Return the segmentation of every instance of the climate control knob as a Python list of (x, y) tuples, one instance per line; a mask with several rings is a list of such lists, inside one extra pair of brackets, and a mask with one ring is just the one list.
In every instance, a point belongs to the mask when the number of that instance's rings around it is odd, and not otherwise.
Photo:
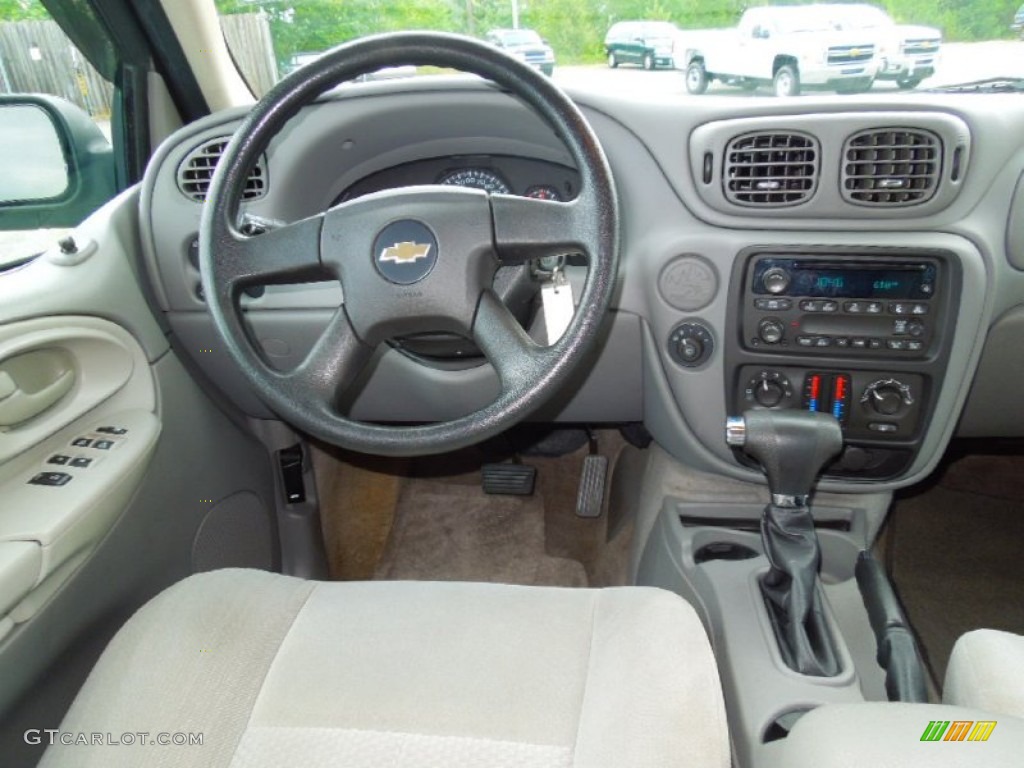
[(789, 286), (791, 281), (790, 273), (786, 269), (779, 267), (771, 267), (764, 272), (762, 276), (762, 285), (767, 292), (774, 295), (778, 295), (784, 293)]
[(748, 403), (764, 408), (773, 408), (784, 406), (793, 396), (792, 384), (782, 372), (770, 370), (763, 370), (749, 379), (745, 387), (745, 398)]
[(756, 402), (763, 407), (770, 408), (777, 406), (781, 403), (785, 396), (785, 392), (779, 383), (767, 380), (763, 380), (754, 390), (754, 397)]
[(880, 416), (893, 416), (898, 415), (906, 408), (914, 404), (914, 399), (910, 387), (896, 379), (880, 379), (869, 384), (865, 389), (859, 401)]
[(758, 326), (758, 333), (761, 340), (767, 344), (777, 344), (783, 340), (785, 332), (785, 326), (781, 321), (775, 318), (766, 318), (761, 320)]

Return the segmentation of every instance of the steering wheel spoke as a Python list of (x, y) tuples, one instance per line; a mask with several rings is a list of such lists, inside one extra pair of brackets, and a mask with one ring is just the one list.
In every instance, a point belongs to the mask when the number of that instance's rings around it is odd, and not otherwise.
[(504, 392), (528, 385), (536, 380), (540, 374), (552, 361), (552, 348), (540, 345), (526, 333), (508, 309), (492, 291), (485, 291), (481, 296), (472, 330), (474, 340), (498, 374)]
[(323, 278), (328, 273), (321, 260), (320, 239), (325, 215), (321, 214), (248, 236), (231, 228), (229, 235), (213, 257), (213, 266), (218, 283), (231, 292), (250, 284), (275, 284), (304, 282)]
[(583, 204), (577, 200), (566, 202), (545, 200), (498, 194), (490, 197), (494, 234), (494, 246), (500, 261), (506, 265), (516, 265), (547, 256), (555, 256), (586, 251), (587, 238), (581, 228)]
[(365, 368), (374, 351), (372, 347), (363, 343), (353, 329), (344, 306), (338, 308), (328, 325), (305, 358), (297, 367), (288, 372), (277, 374), (278, 384), (299, 389), (302, 396), (333, 406), (352, 385)]

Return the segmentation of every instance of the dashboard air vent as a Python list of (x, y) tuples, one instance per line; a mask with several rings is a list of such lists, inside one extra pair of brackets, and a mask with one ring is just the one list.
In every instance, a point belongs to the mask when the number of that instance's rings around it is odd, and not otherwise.
[(818, 179), (820, 154), (817, 141), (809, 135), (789, 132), (758, 132), (733, 138), (726, 147), (723, 181), (725, 195), (730, 202), (745, 206), (770, 207), (793, 206), (807, 201), (814, 193)]
[[(197, 202), (205, 202), (214, 171), (229, 141), (227, 136), (206, 141), (190, 151), (179, 167), (177, 177), (178, 187), (183, 194)], [(250, 171), (242, 196), (242, 200), (254, 200), (262, 197), (266, 194), (267, 176), (265, 159), (262, 155), (256, 166)]]
[(908, 206), (922, 203), (932, 198), (937, 192), (941, 170), (942, 142), (936, 134), (922, 129), (890, 128), (863, 131), (850, 137), (845, 144), (842, 177), (842, 193), (845, 199), (856, 204), (876, 206)]

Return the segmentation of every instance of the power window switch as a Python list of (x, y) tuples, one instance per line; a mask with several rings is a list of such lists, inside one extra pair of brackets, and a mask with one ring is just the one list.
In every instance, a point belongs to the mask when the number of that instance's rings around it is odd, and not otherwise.
[(47, 486), (62, 486), (70, 482), (72, 476), (64, 472), (42, 472), (35, 475), (29, 482), (29, 484)]
[(94, 441), (92, 445), (93, 448), (99, 450), (109, 450), (113, 448), (115, 444), (112, 440), (99, 439)]
[(122, 436), (128, 433), (128, 428), (112, 426), (100, 426), (94, 431), (101, 434), (106, 434), (118, 436)]
[(50, 457), (47, 462), (48, 464), (59, 465), (67, 465), (72, 458), (66, 455), (58, 454)]
[(76, 457), (71, 459), (69, 466), (76, 468), (88, 468), (94, 460), (92, 458), (82, 457)]
[(81, 437), (72, 441), (71, 445), (75, 447), (89, 447), (93, 441), (89, 438)]

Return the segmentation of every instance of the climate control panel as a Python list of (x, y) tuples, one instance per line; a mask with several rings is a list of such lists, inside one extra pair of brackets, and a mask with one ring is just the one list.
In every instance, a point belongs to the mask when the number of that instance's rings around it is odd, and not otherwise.
[(800, 409), (832, 414), (839, 422), (847, 439), (858, 440), (907, 441), (916, 437), (920, 428), (925, 379), (919, 374), (868, 370), (822, 370), (799, 367), (743, 366), (739, 372), (740, 384), (732, 412), (738, 413), (750, 409)]

